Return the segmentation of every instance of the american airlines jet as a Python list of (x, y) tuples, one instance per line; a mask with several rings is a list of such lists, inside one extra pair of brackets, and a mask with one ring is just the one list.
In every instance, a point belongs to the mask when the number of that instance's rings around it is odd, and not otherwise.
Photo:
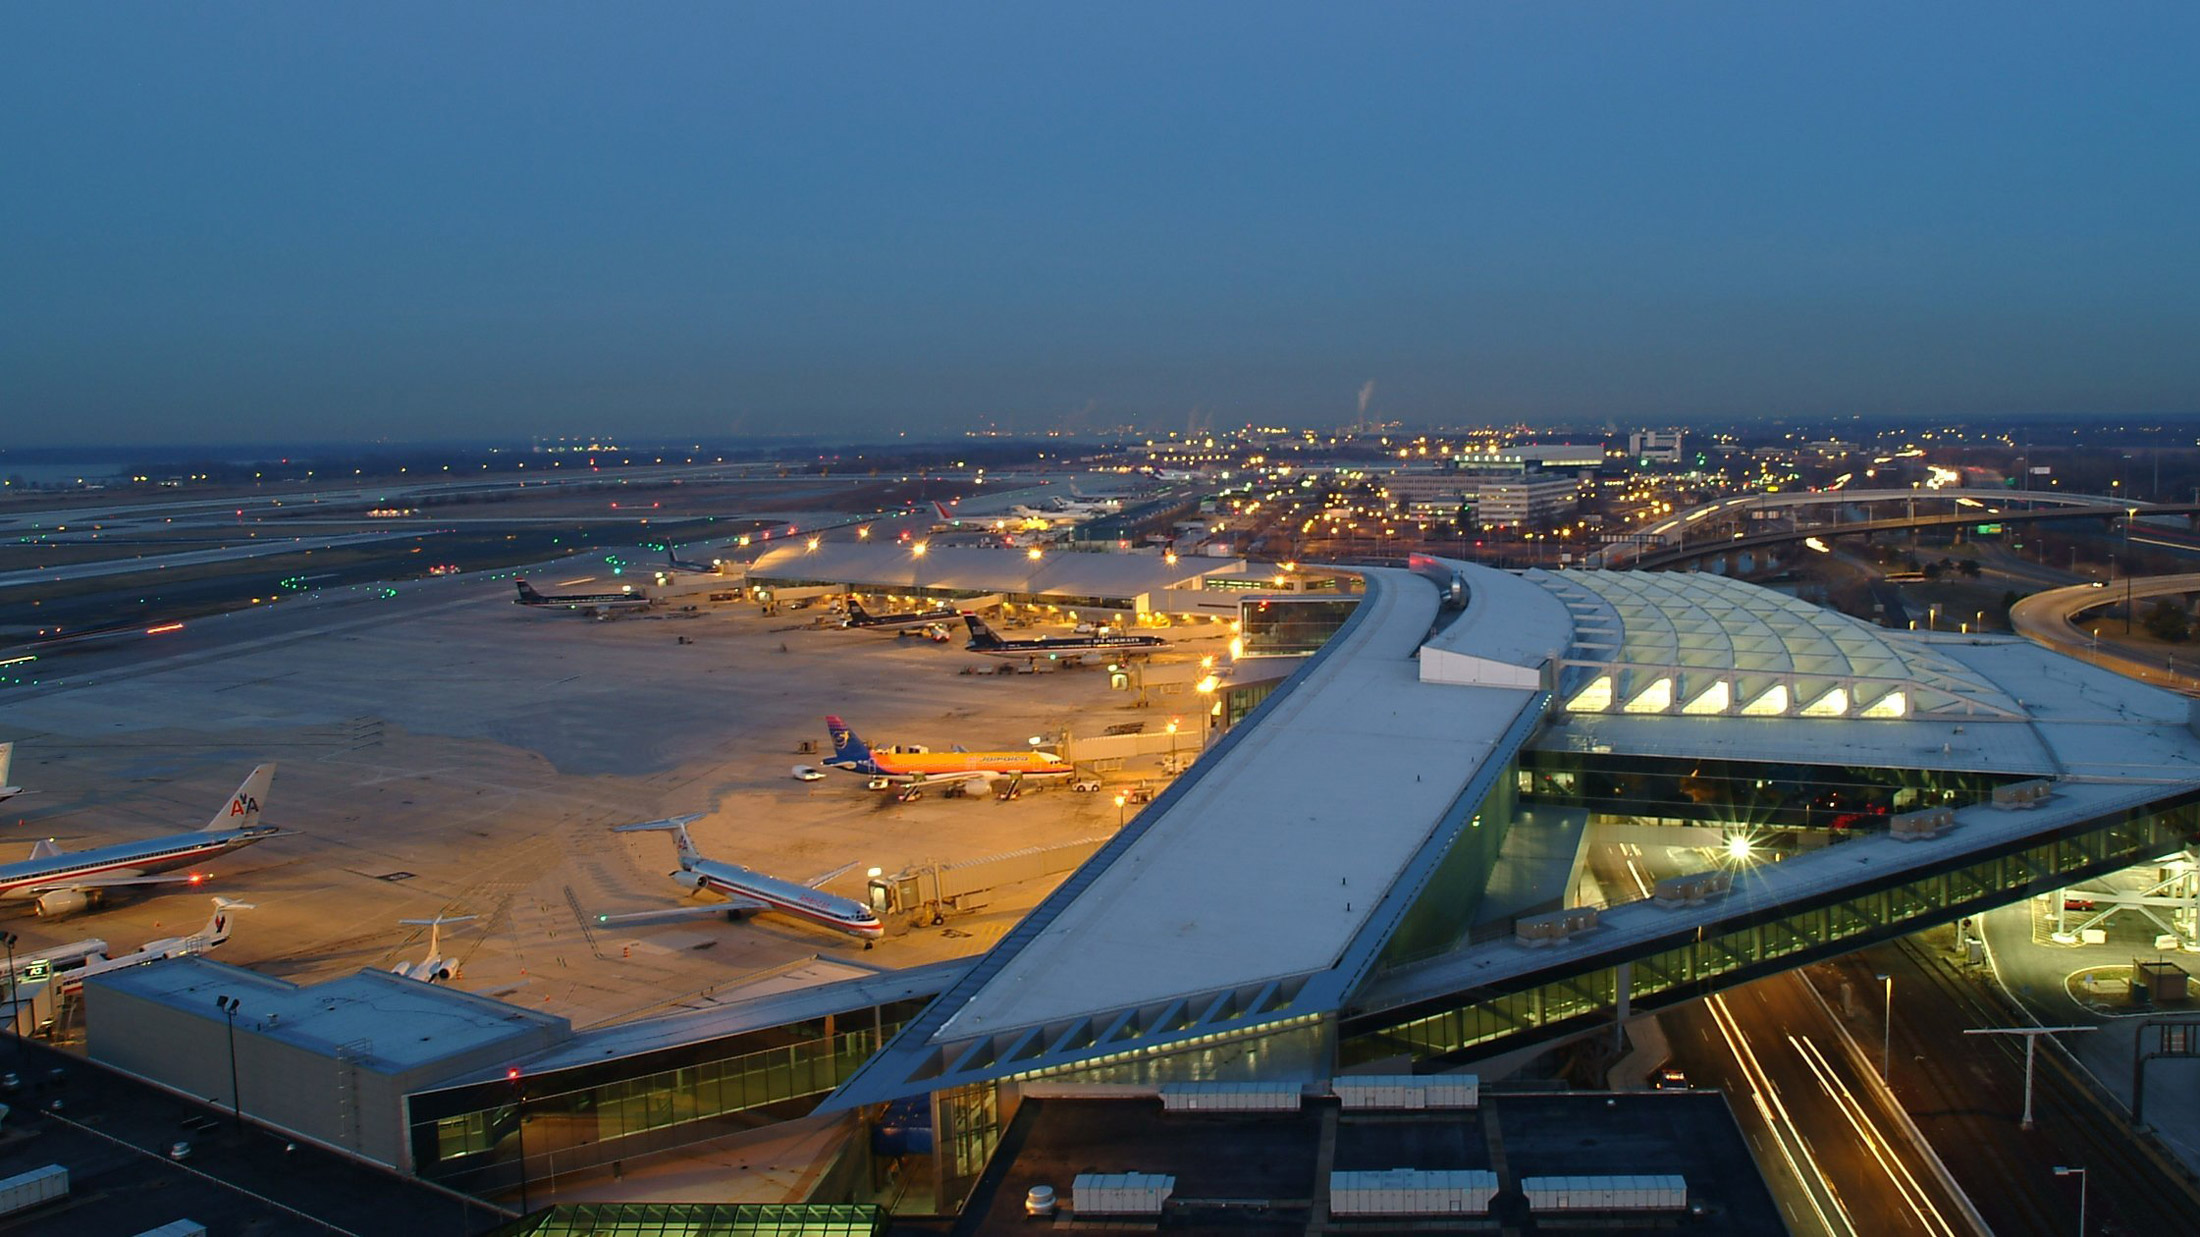
[(724, 898), (724, 902), (649, 912), (597, 916), (598, 923), (607, 925), (694, 916), (722, 914), (736, 920), (758, 912), (775, 912), (863, 939), (867, 949), (883, 935), (883, 925), (871, 909), (859, 901), (820, 892), (814, 887), (846, 870), (846, 866), (808, 885), (781, 879), (737, 865), (702, 857), (687, 832), (687, 825), (700, 818), (700, 813), (613, 828), (615, 832), (659, 831), (673, 833), (680, 866), (670, 876), (690, 893), (713, 892)]
[(55, 917), (99, 907), (108, 892), (119, 888), (167, 884), (198, 884), (204, 874), (160, 875), (280, 834), (276, 827), (259, 823), (263, 804), (276, 768), (274, 764), (259, 765), (209, 822), (198, 831), (68, 853), (50, 838), (35, 844), (27, 861), (0, 866), (0, 900), (31, 900), (38, 916)]

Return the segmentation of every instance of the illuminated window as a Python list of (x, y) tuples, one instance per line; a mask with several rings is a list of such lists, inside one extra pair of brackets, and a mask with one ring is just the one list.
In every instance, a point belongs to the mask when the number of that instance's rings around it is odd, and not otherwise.
[(1743, 716), (1781, 716), (1787, 713), (1789, 706), (1789, 693), (1785, 684), (1776, 684), (1751, 702), (1743, 706), (1741, 712)]
[(1613, 696), (1613, 683), (1610, 675), (1601, 675), (1569, 701), (1567, 711), (1589, 713), (1606, 711), (1611, 707)]
[(1907, 694), (1899, 689), (1887, 693), (1859, 712), (1858, 716), (1868, 718), (1885, 719), (1906, 717), (1908, 710)]
[(1721, 679), (1683, 706), (1682, 713), (1690, 715), (1714, 715), (1726, 713), (1731, 704), (1731, 687), (1728, 681)]
[(1801, 716), (1815, 718), (1842, 717), (1848, 713), (1849, 699), (1846, 689), (1835, 687), (1801, 710)]
[(1663, 713), (1671, 709), (1673, 698), (1673, 679), (1669, 676), (1661, 676), (1626, 704), (1624, 711), (1628, 713)]

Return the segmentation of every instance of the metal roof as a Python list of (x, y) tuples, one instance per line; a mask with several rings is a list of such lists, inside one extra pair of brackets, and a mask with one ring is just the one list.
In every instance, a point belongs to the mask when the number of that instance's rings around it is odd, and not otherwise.
[(238, 1030), (285, 1042), (323, 1056), (344, 1053), (362, 1068), (383, 1073), (399, 1073), (521, 1037), (537, 1042), (545, 1035), (562, 1036), (569, 1032), (567, 1020), (496, 1000), (371, 969), (304, 987), (199, 956), (184, 956), (89, 977), (85, 984), (96, 1004), (98, 990), (111, 990), (217, 1023), (224, 1019), (215, 998), (225, 995), (239, 999)]
[(1547, 697), (1533, 689), (1421, 683), (1415, 657), (1439, 610), (1430, 581), (1405, 571), (1376, 570), (1352, 619), (1328, 645), (1038, 909), (834, 1097), (835, 1106), (864, 1103), (961, 1081), (1018, 1073), (1334, 1009), (1358, 981), (1511, 751), (1525, 741)]

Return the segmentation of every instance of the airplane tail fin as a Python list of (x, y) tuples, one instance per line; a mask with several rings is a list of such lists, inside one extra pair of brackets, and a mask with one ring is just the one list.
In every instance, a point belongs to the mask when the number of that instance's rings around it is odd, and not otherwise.
[(49, 837), (35, 842), (28, 857), (33, 860), (54, 857), (64, 853), (56, 840)]
[(932, 504), (939, 515), (943, 520), (953, 522), (956, 518), (947, 508), (943, 503), (937, 500), (933, 500)]
[(257, 824), (276, 769), (275, 763), (258, 765), (232, 796), (226, 806), (214, 815), (203, 828), (208, 831), (242, 828)]
[[(854, 595), (850, 593), (845, 601), (847, 614), (850, 619), (859, 621), (867, 620), (871, 617)], [(4, 781), (4, 767), (0, 767), (0, 781)]]
[(687, 831), (688, 824), (701, 818), (704, 813), (696, 813), (659, 820), (613, 827), (614, 832), (658, 831), (672, 833), (683, 870), (689, 869), (700, 856)]
[(963, 615), (971, 637), (970, 646), (974, 648), (988, 648), (998, 646), (1002, 641), (978, 615), (967, 612)]
[(838, 715), (829, 715), (825, 720), (832, 745), (834, 762), (869, 762), (872, 758), (872, 751)]
[(0, 744), (0, 786), (8, 785), (8, 776), (11, 768), (14, 743), (11, 741)]
[(230, 913), (234, 911), (256, 909), (253, 904), (218, 896), (212, 899), (215, 907), (214, 913), (203, 932), (205, 947), (210, 948), (226, 941), (231, 934)]
[(524, 578), (515, 581), (520, 601), (524, 603), (538, 602), (544, 599)]

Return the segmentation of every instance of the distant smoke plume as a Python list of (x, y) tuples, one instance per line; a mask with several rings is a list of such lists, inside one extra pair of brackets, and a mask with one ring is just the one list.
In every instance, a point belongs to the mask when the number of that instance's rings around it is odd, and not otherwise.
[(1371, 379), (1364, 383), (1358, 394), (1358, 413), (1363, 420), (1366, 415), (1377, 383)]

